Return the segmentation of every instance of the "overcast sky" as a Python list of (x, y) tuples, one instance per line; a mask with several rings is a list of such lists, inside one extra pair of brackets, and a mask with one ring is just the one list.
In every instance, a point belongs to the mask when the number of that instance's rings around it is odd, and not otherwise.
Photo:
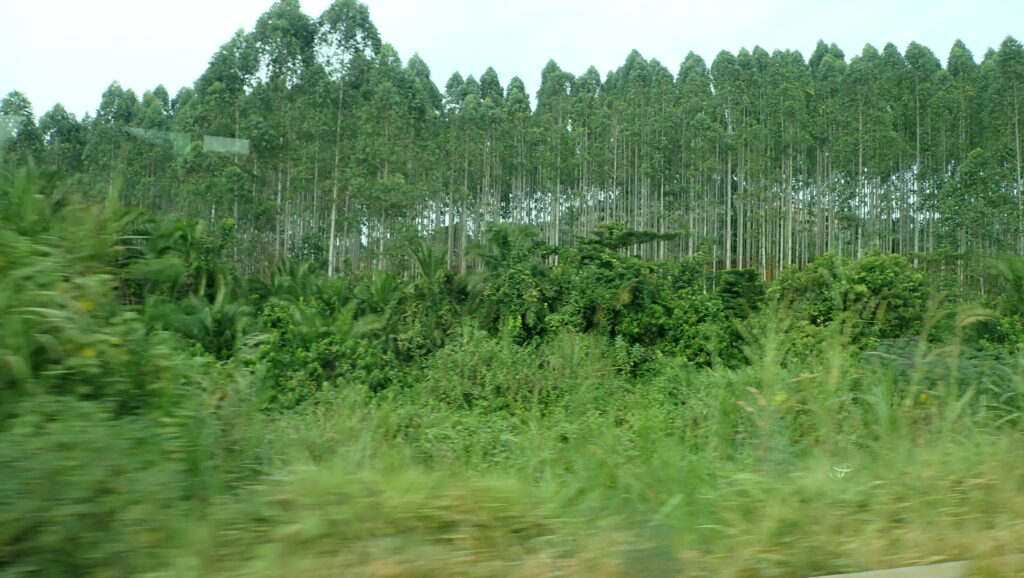
[[(543, 66), (552, 58), (565, 70), (578, 75), (594, 64), (603, 74), (620, 66), (634, 47), (648, 58), (657, 58), (674, 73), (687, 53), (693, 50), (710, 62), (720, 50), (736, 51), (758, 45), (768, 50), (798, 49), (807, 57), (819, 39), (837, 43), (851, 58), (868, 42), (879, 48), (892, 41), (902, 50), (913, 40), (931, 48), (944, 63), (954, 39), (961, 38), (979, 59), (989, 47), (995, 48), (1008, 34), (1024, 41), (1024, 2), (1017, 0), (794, 0), (789, 2), (685, 0), (519, 0), (510, 3), (481, 0), (368, 0), (371, 16), (385, 41), (393, 44), (404, 60), (417, 51), (431, 68), (434, 81), (442, 88), (453, 71), (479, 76), (489, 65), (495, 67), (504, 86), (516, 74), (535, 93)], [(240, 28), (251, 30), (259, 16), (269, 8), (272, 0), (179, 0), (160, 2), (137, 0), (0, 0), (0, 97), (15, 89), (27, 94), (38, 117), (58, 101), (78, 116), (97, 107), (102, 93), (114, 79), (140, 94), (163, 83), (172, 94), (201, 75), (213, 53)], [(331, 0), (303, 0), (303, 11), (316, 18)]]

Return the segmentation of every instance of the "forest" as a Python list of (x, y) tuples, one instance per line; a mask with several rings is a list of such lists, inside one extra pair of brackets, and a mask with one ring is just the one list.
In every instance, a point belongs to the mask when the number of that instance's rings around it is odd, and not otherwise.
[(294, 0), (280, 0), (213, 54), (203, 75), (173, 96), (161, 85), (141, 94), (111, 83), (94, 114), (78, 118), (58, 104), (37, 118), (27, 94), (10, 92), (0, 107), (0, 577), (543, 576), (810, 576), (958, 560), (978, 560), (977, 575), (1019, 576), (1006, 560), (1024, 544), (1024, 47), (1011, 36), (978, 59), (958, 40), (943, 61), (924, 45), (866, 47), (855, 57), (822, 40), (806, 59), (799, 51), (723, 50), (709, 63), (689, 53), (675, 71), (634, 51), (616, 71), (569, 73), (550, 60), (535, 95), (490, 67), (478, 76), (455, 74), (440, 89), (417, 54), (404, 61), (379, 35), (366, 4), (337, 0), (314, 18)]

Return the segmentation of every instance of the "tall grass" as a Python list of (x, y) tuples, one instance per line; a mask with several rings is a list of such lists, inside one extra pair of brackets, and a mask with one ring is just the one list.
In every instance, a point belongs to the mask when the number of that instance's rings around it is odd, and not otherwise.
[[(636, 382), (616, 377), (609, 344), (589, 336), (565, 335), (530, 350), (474, 333), (441, 353), (424, 369), (420, 388), (374, 397), (356, 387), (274, 423), (275, 466), (264, 480), (219, 502), (194, 523), (194, 544), (178, 554), (179, 575), (268, 576), (800, 576), (1016, 553), (1024, 533), (1024, 445), (1017, 422), (981, 395), (972, 374), (948, 372), (939, 384), (929, 363), (960, 364), (951, 348), (916, 347), (909, 353), (847, 354), (840, 327), (816, 360), (785, 362), (786, 334), (770, 331), (779, 320), (768, 320), (749, 345), (762, 361), (744, 370), (697, 370), (682, 362), (668, 362), (654, 375)], [(1022, 374), (1015, 370), (1004, 384), (1020, 392)]]
[(114, 416), (97, 401), (57, 401), (0, 431), (1, 543), (17, 546), (0, 566), (3, 576), (68, 575), (269, 576), (800, 576), (957, 559), (988, 559), (1015, 552), (1024, 536), (1024, 454), (1017, 402), (1022, 386), (1020, 358), (1000, 360), (1004, 371), (993, 372), (955, 348), (913, 344), (853, 355), (838, 328), (815, 358), (787, 361), (788, 343), (769, 318), (748, 345), (755, 363), (744, 369), (703, 370), (669, 359), (648, 377), (629, 379), (615, 368), (614, 345), (593, 336), (566, 334), (530, 349), (471, 331), (429, 361), (407, 388), (376, 394), (354, 382), (296, 410), (275, 414), (257, 411), (251, 397), (257, 376), (212, 365), (192, 365), (205, 384), (196, 403), (156, 423)]

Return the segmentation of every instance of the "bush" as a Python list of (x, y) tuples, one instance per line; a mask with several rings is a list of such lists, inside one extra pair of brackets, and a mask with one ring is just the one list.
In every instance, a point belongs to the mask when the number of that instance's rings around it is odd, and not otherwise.
[(589, 383), (607, 381), (615, 375), (620, 356), (601, 338), (567, 332), (551, 337), (542, 347), (517, 346), (511, 338), (494, 338), (481, 331), (467, 328), (462, 335), (436, 354), (426, 365), (420, 392), (426, 399), (438, 401), (454, 408), (476, 411), (517, 413), (527, 411), (546, 411), (564, 402)]
[(806, 324), (812, 327), (824, 327), (836, 321), (851, 324), (851, 339), (860, 345), (875, 340), (912, 335), (919, 330), (929, 296), (924, 277), (905, 257), (875, 251), (860, 259), (839, 258), (828, 252), (802, 270), (793, 268), (785, 270), (770, 291), (770, 295), (780, 300), (790, 308), (796, 325)]
[(186, 512), (184, 500), (188, 485), (185, 447), (178, 431), (141, 418), (116, 418), (108, 404), (45, 396), (18, 407), (19, 416), (0, 435), (0, 561), (0, 572), (5, 576), (130, 576), (158, 566)]
[(0, 264), (0, 328), (0, 422), (14, 415), (11, 408), (20, 401), (45, 393), (108, 402), (124, 415), (167, 406), (175, 394), (176, 381), (168, 376), (183, 377), (175, 368), (180, 361), (175, 340), (148, 329), (138, 312), (124, 307), (118, 299), (118, 278), (110, 272), (120, 234), (137, 215), (119, 209), (115, 198), (108, 199), (106, 206), (89, 205), (62, 191), (57, 180), (25, 170), (12, 177), (0, 177)]

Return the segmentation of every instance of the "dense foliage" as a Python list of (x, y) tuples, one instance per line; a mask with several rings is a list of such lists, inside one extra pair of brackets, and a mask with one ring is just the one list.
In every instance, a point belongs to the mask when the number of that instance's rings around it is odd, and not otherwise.
[(995, 559), (1018, 549), (1024, 535), (1024, 310), (1019, 123), (1020, 45), (1010, 38), (978, 64), (959, 42), (944, 69), (925, 47), (872, 49), (849, 61), (824, 43), (807, 61), (792, 52), (720, 54), (710, 68), (690, 54), (676, 76), (636, 54), (603, 81), (593, 69), (578, 78), (548, 64), (534, 109), (517, 78), (502, 89), (495, 72), (449, 81), (442, 95), (417, 56), (404, 65), (379, 37), (363, 4), (338, 0), (315, 21), (284, 0), (215, 54), (205, 75), (173, 98), (161, 87), (141, 98), (112, 85), (95, 116), (79, 121), (58, 106), (36, 121), (23, 94), (4, 98), (1, 121), (17, 120), (0, 171), (0, 577), (75, 576), (799, 576), (956, 558), (980, 558), (995, 575), (1020, 575)]
[(365, 6), (354, 0), (337, 0), (315, 19), (303, 13), (297, 0), (280, 0), (248, 30), (238, 32), (213, 55), (203, 76), (173, 96), (162, 85), (140, 95), (115, 83), (106, 90), (95, 113), (78, 120), (59, 105), (36, 119), (27, 96), (14, 91), (0, 102), (0, 116), (17, 131), (3, 147), (8, 160), (22, 162), (30, 156), (106, 190), (120, 184), (125, 205), (176, 213), (212, 224), (228, 216), (236, 222), (237, 261), (244, 271), (266, 273), (283, 258), (309, 260), (335, 273), (384, 269), (406, 275), (414, 266), (404, 250), (410, 238), (427, 237), (443, 252), (445, 266), (460, 273), (481, 266), (473, 248), (485, 241), (489, 223), (535, 226), (541, 242), (570, 248), (602, 223), (621, 222), (631, 229), (665, 235), (631, 250), (651, 259), (706, 257), (715, 269), (756, 268), (766, 279), (793, 265), (803, 266), (827, 252), (843, 258), (863, 257), (875, 248), (929, 264), (952, 284), (987, 291), (990, 281), (983, 257), (1024, 253), (1024, 157), (1021, 138), (1024, 113), (1024, 48), (1012, 37), (977, 58), (959, 41), (944, 56), (914, 41), (904, 48), (867, 46), (854, 56), (822, 41), (811, 54), (758, 48), (720, 53), (709, 63), (691, 52), (674, 73), (662, 63), (632, 52), (621, 67), (602, 76), (593, 67), (576, 76), (551, 62), (542, 70), (537, 95), (528, 95), (520, 78), (501, 80), (495, 69), (434, 84), (427, 64), (415, 54), (405, 62), (379, 35)]
[[(1019, 481), (1024, 479), (1015, 459), (1024, 392), (1020, 295), (1024, 270), (1016, 259), (992, 263), (1006, 290), (986, 310), (970, 304), (970, 294), (933, 294), (926, 277), (903, 257), (876, 252), (857, 260), (826, 255), (802, 270), (787, 270), (768, 286), (753, 269), (713, 271), (706, 256), (659, 261), (640, 258), (633, 249), (664, 238), (611, 223), (567, 249), (542, 243), (536, 230), (497, 223), (475, 253), (483, 268), (463, 275), (445, 268), (442, 248), (410, 240), (406, 257), (418, 263), (415, 277), (379, 272), (331, 278), (313, 263), (282, 262), (265, 278), (246, 279), (229, 260), (237, 249), (234, 223), (155, 218), (120, 205), (116, 194), (90, 200), (72, 180), (31, 168), (5, 171), (0, 184), (0, 295), (2, 403), (0, 410), (0, 572), (8, 576), (205, 575), (274, 575), (354, 569), (388, 575), (449, 575), (453, 564), (471, 575), (549, 572), (577, 575), (693, 572), (744, 575), (755, 572), (810, 573), (888, 564), (840, 537), (856, 532), (837, 521), (860, 510), (887, 529), (897, 514), (913, 533), (885, 546), (917, 555), (986, 556), (1019, 544)], [(925, 502), (899, 515), (886, 504), (902, 498), (900, 483), (875, 496), (877, 480), (905, 481), (916, 475), (949, 515), (936, 519)], [(805, 472), (822, 485), (844, 478), (814, 477), (837, 462), (855, 462), (867, 477), (839, 492), (784, 481), (786, 473)], [(793, 500), (784, 511), (766, 510), (770, 491)], [(833, 509), (836, 523), (808, 524), (823, 508)], [(973, 495), (947, 492), (980, 477)], [(935, 532), (947, 537), (946, 550), (935, 550)], [(728, 535), (701, 529), (734, 526)]]

